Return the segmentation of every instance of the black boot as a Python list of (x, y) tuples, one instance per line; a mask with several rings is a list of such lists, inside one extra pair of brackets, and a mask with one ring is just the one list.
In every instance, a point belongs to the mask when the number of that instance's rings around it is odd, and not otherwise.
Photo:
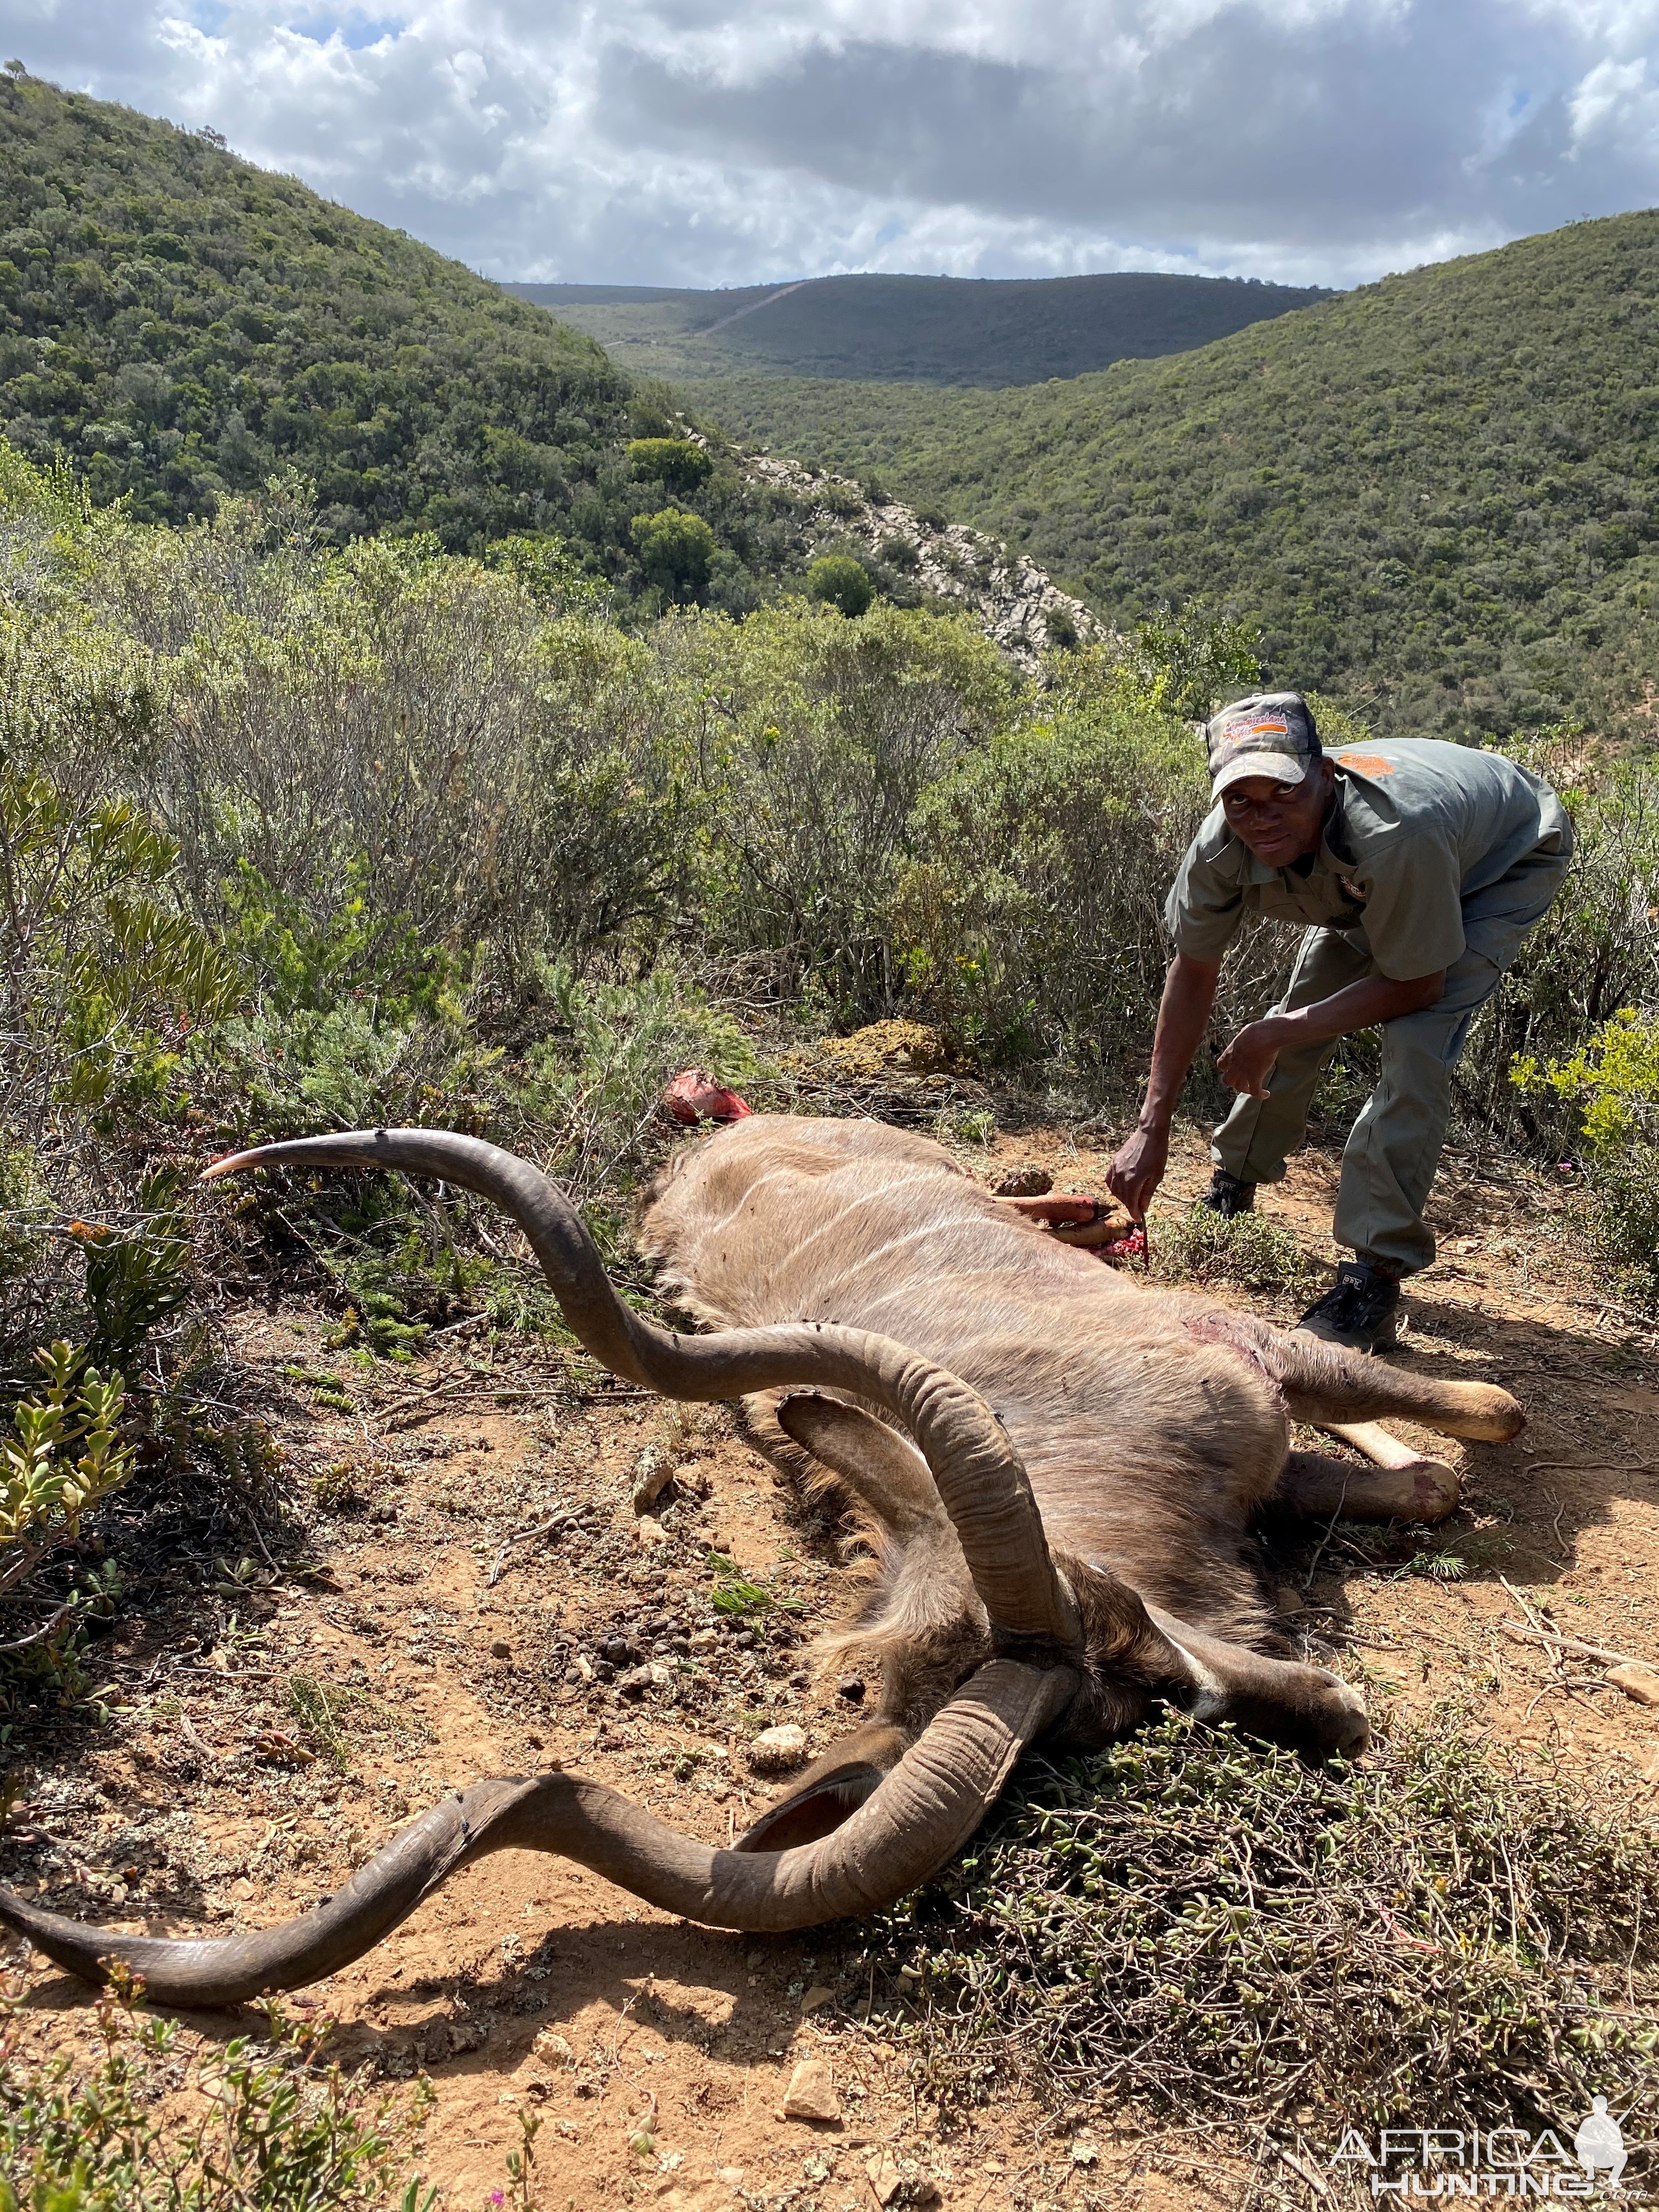
[(1208, 1188), (1194, 1201), (1194, 1206), (1212, 1212), (1225, 1220), (1254, 1211), (1257, 1188), (1255, 1184), (1244, 1182), (1217, 1166)]
[(1340, 1266), (1334, 1286), (1304, 1315), (1296, 1327), (1326, 1341), (1368, 1353), (1394, 1346), (1397, 1340), (1397, 1319), (1401, 1292), (1396, 1279), (1360, 1259)]

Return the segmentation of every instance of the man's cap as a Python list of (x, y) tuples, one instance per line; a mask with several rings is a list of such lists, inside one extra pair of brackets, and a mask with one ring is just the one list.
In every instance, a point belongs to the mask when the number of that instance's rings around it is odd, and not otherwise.
[(1218, 798), (1232, 784), (1251, 777), (1273, 777), (1285, 784), (1298, 784), (1322, 752), (1313, 716), (1304, 699), (1294, 691), (1251, 696), (1224, 707), (1207, 723), (1208, 769), (1212, 779), (1212, 795)]

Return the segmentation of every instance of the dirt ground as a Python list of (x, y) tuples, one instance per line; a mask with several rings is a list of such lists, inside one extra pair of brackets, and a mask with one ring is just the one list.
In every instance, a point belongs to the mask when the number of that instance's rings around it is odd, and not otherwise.
[[(842, 1610), (851, 1571), (836, 1528), (801, 1510), (715, 1410), (673, 1409), (536, 1347), (488, 1346), (466, 1326), (432, 1341), (415, 1364), (365, 1366), (325, 1347), (331, 1321), (301, 1302), (226, 1313), (242, 1405), (268, 1419), (314, 1526), (305, 1571), (226, 1560), (214, 1593), (99, 1647), (115, 1717), (29, 1779), (0, 1844), (0, 1881), (111, 1924), (174, 1932), (267, 1923), (315, 1902), (408, 1814), (481, 1775), (560, 1762), (611, 1782), (692, 1833), (725, 1841), (767, 1801), (746, 1752), (759, 1727), (799, 1719), (816, 1752), (857, 1714), (862, 1687), (842, 1668), (812, 1675), (805, 1647)], [(360, 1965), (294, 2001), (337, 2016), (341, 2056), (395, 2081), (425, 2073), (436, 2094), (422, 2162), (449, 2212), (477, 2212), (500, 2191), (526, 2115), (537, 2118), (533, 2202), (544, 2208), (796, 2206), (831, 2212), (920, 2201), (977, 2208), (1234, 2206), (1255, 2198), (1249, 2170), (1216, 2154), (1204, 2136), (1115, 2130), (1111, 2112), (1018, 2105), (943, 2116), (919, 2099), (896, 2052), (871, 2031), (857, 1930), (787, 1940), (734, 1937), (671, 1920), (564, 1863), (508, 1852), (468, 1869)], [(1659, 1663), (1659, 1358), (1652, 1333), (1606, 1300), (1567, 1234), (1563, 1194), (1536, 1177), (1453, 1158), (1435, 1200), (1444, 1256), (1408, 1293), (1405, 1359), (1515, 1389), (1530, 1425), (1512, 1446), (1462, 1446), (1399, 1430), (1462, 1468), (1467, 1507), (1427, 1541), (1311, 1537), (1273, 1558), (1281, 1601), (1314, 1643), (1366, 1684), (1373, 1712), (1462, 1700), (1470, 1737), (1499, 1759), (1569, 1773), (1608, 1813), (1650, 1822), (1659, 1782), (1659, 1713), (1607, 1685), (1603, 1652)], [(1103, 1189), (1106, 1139), (1047, 1130), (1001, 1137), (974, 1162), (990, 1180), (1022, 1160), (1050, 1166), (1060, 1188)], [(55, 1970), (15, 1950), (29, 2054), (86, 2043), (85, 1992)], [(1324, 1261), (1336, 1163), (1310, 1152), (1265, 1205)], [(820, 2124), (782, 2118), (785, 2085), (803, 2057), (829, 2063), (842, 2116)], [(711, 1551), (772, 1594), (767, 1610), (718, 1609)], [(1182, 1206), (1208, 1173), (1200, 1146), (1185, 1145), (1161, 1206)], [(239, 2022), (196, 2015), (190, 2038), (224, 2038)], [(668, 1486), (641, 1515), (635, 1489), (666, 1471)]]

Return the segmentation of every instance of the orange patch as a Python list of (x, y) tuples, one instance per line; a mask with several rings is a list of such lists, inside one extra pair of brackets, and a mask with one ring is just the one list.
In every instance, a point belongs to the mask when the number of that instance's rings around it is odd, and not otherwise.
[(1336, 755), (1338, 764), (1370, 776), (1377, 777), (1390, 775), (1397, 772), (1395, 765), (1382, 756), (1353, 751)]

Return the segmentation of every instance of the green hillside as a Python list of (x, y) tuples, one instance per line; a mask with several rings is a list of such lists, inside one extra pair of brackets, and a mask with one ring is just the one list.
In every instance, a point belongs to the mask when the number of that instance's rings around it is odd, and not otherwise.
[(737, 374), (892, 380), (991, 388), (1076, 375), (1125, 358), (1157, 356), (1195, 348), (1249, 325), (1330, 296), (1317, 289), (1146, 271), (1029, 280), (971, 280), (903, 275), (850, 275), (721, 291), (562, 284), (514, 284), (506, 287), (596, 338), (630, 369), (677, 380)]
[(1659, 581), (1659, 214), (1642, 213), (1573, 226), (1489, 253), (1395, 276), (1170, 360), (1131, 362), (1073, 381), (992, 394), (756, 377), (693, 387), (691, 396), (744, 440), (882, 480), (1009, 538), (1121, 623), (1200, 599), (1261, 623), (1270, 676), (1333, 692), (1392, 728), (1473, 734), (1579, 714), (1650, 721), (1650, 681), (1659, 652), (1651, 608)]
[[(0, 432), (36, 459), (63, 452), (102, 503), (127, 494), (139, 518), (170, 521), (210, 513), (223, 493), (247, 491), (289, 466), (316, 482), (323, 530), (337, 541), (371, 531), (434, 532), (448, 550), (476, 549), (512, 533), (560, 533), (613, 584), (638, 597), (666, 591), (634, 522), (670, 503), (670, 493), (629, 459), (626, 441), (670, 428), (660, 404), (588, 339), (422, 246), (232, 155), (212, 133), (191, 133), (33, 79), (0, 76)], [(729, 465), (672, 495), (708, 523), (699, 581), (678, 590), (738, 607), (754, 599), (753, 572), (774, 572), (796, 557), (787, 502), (759, 495)]]

